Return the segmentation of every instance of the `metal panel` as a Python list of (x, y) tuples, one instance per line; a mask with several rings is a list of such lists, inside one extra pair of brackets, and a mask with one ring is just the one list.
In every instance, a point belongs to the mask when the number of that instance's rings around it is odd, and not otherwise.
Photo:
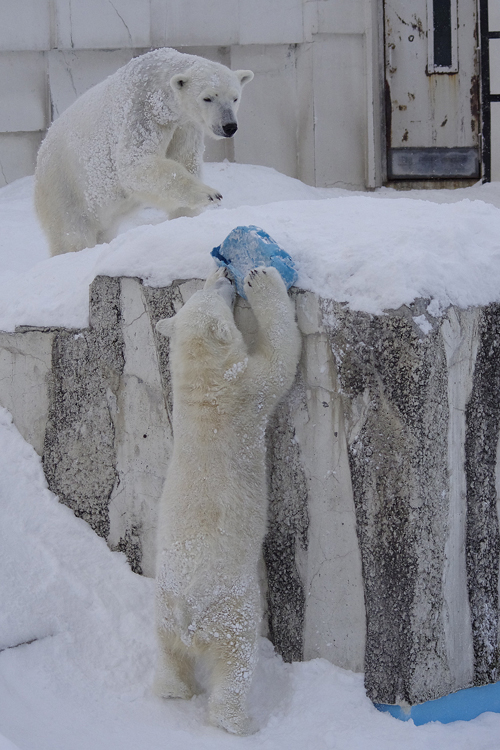
[[(472, 171), (477, 155), (471, 155), (467, 165), (455, 156), (446, 166), (432, 151), (427, 158), (413, 159), (411, 167), (401, 169), (400, 157), (406, 165), (411, 156), (409, 152), (400, 156), (392, 153), (392, 149), (479, 149), (479, 69), (477, 37), (477, 0), (451, 0), (446, 14), (437, 14), (443, 3), (436, 0), (388, 0), (384, 3), (385, 21), (385, 60), (386, 118), (389, 178), (402, 178), (403, 171), (412, 177), (433, 179), (439, 176), (451, 177), (451, 172), (459, 172), (458, 177), (469, 177), (462, 172)], [(445, 53), (435, 44), (434, 32), (442, 33), (438, 27), (440, 18), (449, 36)], [(428, 174), (420, 173), (425, 164), (430, 170)], [(478, 174), (474, 166), (473, 176)]]
[(390, 149), (388, 156), (388, 173), (389, 179), (454, 179), (479, 177), (479, 167), (478, 150), (474, 148), (434, 148), (412, 148)]

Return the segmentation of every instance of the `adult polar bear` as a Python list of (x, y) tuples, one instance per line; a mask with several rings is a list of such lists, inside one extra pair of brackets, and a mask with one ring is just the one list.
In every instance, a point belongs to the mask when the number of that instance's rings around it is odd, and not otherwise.
[(168, 48), (162, 48), (135, 58), (104, 81), (87, 91), (52, 124), (39, 151), (35, 176), (35, 202), (38, 215), (49, 242), (52, 255), (81, 250), (112, 238), (114, 228), (121, 217), (139, 205), (146, 204), (162, 209), (172, 218), (179, 215), (194, 215), (222, 197), (217, 190), (202, 183), (199, 178), (204, 147), (203, 138), (205, 134), (217, 139), (232, 137), (237, 129), (236, 115), (243, 85), (253, 79), (253, 72), (246, 70), (231, 71), (225, 66), (196, 56), (184, 54)]
[(189, 698), (193, 693), (193, 661), (200, 657), (210, 666), (209, 714), (211, 723), (236, 734), (245, 734), (252, 730), (245, 703), (255, 658), (256, 640), (261, 617), (258, 565), (267, 524), (267, 488), (265, 458), (265, 431), (269, 416), (294, 379), (301, 341), (291, 302), (279, 273), (273, 268), (257, 268), (245, 278), (245, 292), (258, 323), (256, 344), (248, 351), (232, 314), (231, 286), (221, 268), (208, 278), (204, 290), (195, 293), (174, 317), (158, 322), (157, 331), (170, 337), (170, 361), (172, 370), (174, 447), (160, 504), (157, 582), (157, 626), (160, 648), (160, 657), (154, 689), (161, 696)]

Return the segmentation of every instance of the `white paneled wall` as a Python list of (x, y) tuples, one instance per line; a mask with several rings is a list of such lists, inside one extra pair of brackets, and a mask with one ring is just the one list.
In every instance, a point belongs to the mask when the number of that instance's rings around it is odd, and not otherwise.
[(245, 90), (239, 118), (241, 127), (233, 142), (207, 142), (205, 160), (227, 159), (270, 166), (312, 184), (361, 188), (374, 185), (381, 177), (367, 167), (367, 154), (374, 149), (367, 136), (375, 113), (368, 92), (374, 88), (367, 77), (377, 66), (367, 59), (367, 49), (372, 56), (372, 12), (377, 0), (239, 0), (50, 0), (0, 0), (0, 185), (33, 172), (38, 147), (52, 119), (57, 118), (80, 94), (127, 62), (132, 57), (153, 47), (170, 46), (219, 61), (233, 68), (251, 68), (256, 78)]

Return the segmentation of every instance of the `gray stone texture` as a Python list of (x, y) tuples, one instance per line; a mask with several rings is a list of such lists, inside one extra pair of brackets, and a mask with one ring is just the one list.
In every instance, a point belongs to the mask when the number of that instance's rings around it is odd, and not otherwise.
[(471, 396), (466, 409), (467, 430), (465, 444), (467, 495), (466, 561), (472, 624), (474, 655), (474, 684), (478, 685), (499, 680), (498, 601), (500, 541), (496, 486), (497, 452), (500, 430), (500, 304), (485, 307), (481, 317), (478, 335), (478, 347), (474, 381)]
[[(293, 289), (303, 348), (295, 385), (278, 408), (268, 427), (269, 527), (263, 550), (266, 569), (267, 632), (286, 661), (323, 657), (340, 666), (365, 673), (367, 694), (374, 702), (414, 704), (472, 685), (498, 680), (500, 425), (500, 306), (461, 310), (450, 307), (439, 319), (430, 316), (426, 299), (376, 316), (349, 310), (345, 305)], [(172, 446), (169, 341), (154, 332), (157, 320), (175, 314), (202, 282), (183, 279), (164, 289), (147, 288), (138, 279), (97, 277), (90, 289), (90, 326), (83, 330), (19, 328), (14, 334), (0, 333), (0, 403), (11, 411), (21, 433), (41, 453), (49, 487), (115, 549), (125, 553), (134, 572), (154, 576), (157, 506)], [(251, 349), (256, 325), (248, 304), (239, 298), (234, 315)]]
[(438, 329), (425, 336), (412, 319), (412, 310), (378, 317), (344, 311), (336, 305), (337, 324), (330, 333), (331, 346), (338, 362), (339, 382), (347, 400), (346, 417), (351, 418), (351, 405), (361, 401), (357, 422), (351, 432), (348, 449), (363, 567), (367, 620), (365, 678), (368, 695), (375, 701), (389, 703), (426, 701), (448, 691), (449, 679), (442, 617), (437, 616), (443, 606), (442, 588), (448, 499), (447, 492), (447, 442), (448, 408), (446, 395), (447, 373), (445, 353)]
[(53, 378), (48, 413), (43, 456), (44, 468), (49, 488), (80, 517), (87, 521), (100, 536), (107, 538), (109, 533), (109, 502), (116, 478), (116, 453), (114, 419), (117, 409), (117, 398), (124, 366), (123, 337), (121, 329), (120, 280), (99, 276), (92, 285), (90, 295), (90, 327), (82, 332), (62, 330), (55, 333), (52, 351), (52, 372)]

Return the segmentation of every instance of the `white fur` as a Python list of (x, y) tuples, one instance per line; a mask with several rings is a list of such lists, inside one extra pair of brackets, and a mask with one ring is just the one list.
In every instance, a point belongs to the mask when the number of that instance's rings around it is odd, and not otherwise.
[(262, 615), (258, 579), (258, 564), (266, 528), (267, 504), (265, 457), (265, 433), (268, 417), (293, 382), (300, 351), (300, 338), (291, 302), (279, 273), (273, 268), (256, 269), (245, 278), (245, 291), (259, 325), (256, 346), (249, 352), (233, 319), (229, 283), (220, 269), (207, 280), (204, 290), (195, 293), (175, 317), (158, 322), (158, 331), (171, 337), (170, 346), (174, 410), (173, 419), (174, 447), (160, 504), (157, 583), (157, 628), (161, 653), (154, 686), (160, 696), (189, 698), (193, 693), (193, 661), (202, 658), (211, 673), (209, 703), (210, 722), (238, 735), (252, 731), (246, 708), (246, 696), (255, 661), (256, 636)]
[(217, 190), (202, 183), (199, 178), (204, 147), (203, 135), (218, 139), (231, 136), (230, 130), (235, 127), (242, 86), (254, 77), (251, 71), (231, 71), (223, 65), (164, 47), (134, 59), (105, 80), (85, 93), (52, 124), (39, 152), (35, 177), (35, 202), (39, 218), (49, 240), (52, 255), (79, 250), (110, 239), (120, 218), (138, 205), (145, 204), (160, 208), (170, 216), (194, 215), (212, 202), (218, 202), (222, 197)]

